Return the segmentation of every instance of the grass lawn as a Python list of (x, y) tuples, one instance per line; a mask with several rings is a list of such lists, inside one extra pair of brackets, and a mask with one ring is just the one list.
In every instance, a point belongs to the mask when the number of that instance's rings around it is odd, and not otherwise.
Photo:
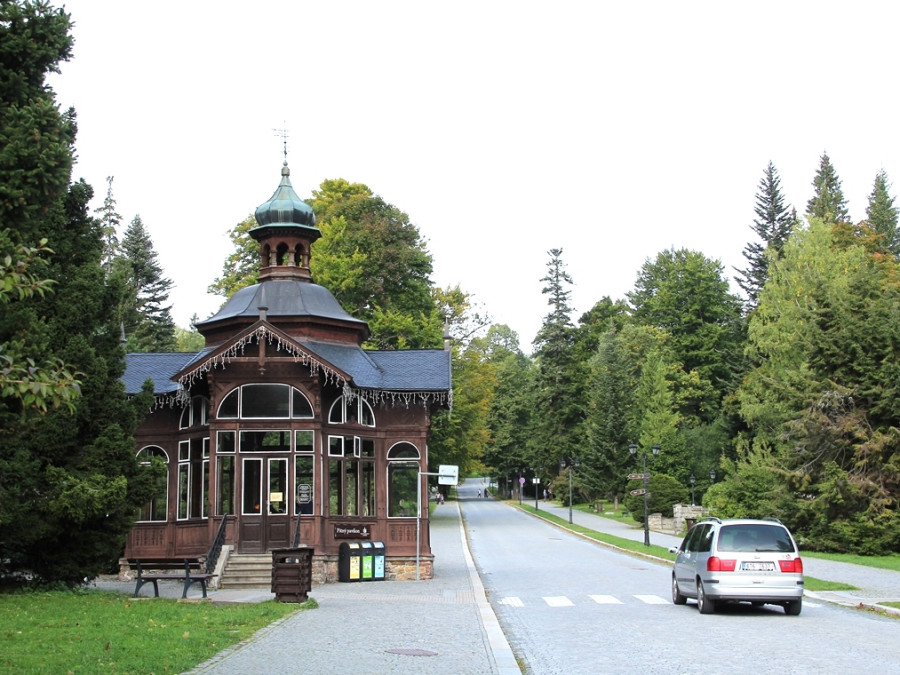
[(201, 663), (222, 650), (249, 637), (258, 630), (295, 611), (316, 607), (314, 599), (302, 605), (273, 602), (217, 605), (207, 602), (183, 602), (161, 598), (134, 599), (118, 593), (94, 590), (1, 593), (0, 601), (0, 671), (39, 673), (138, 673), (142, 674), (181, 673)]

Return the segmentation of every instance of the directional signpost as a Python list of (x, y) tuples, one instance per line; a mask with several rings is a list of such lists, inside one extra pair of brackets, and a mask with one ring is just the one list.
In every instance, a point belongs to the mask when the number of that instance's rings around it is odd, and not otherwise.
[(422, 498), (422, 476), (438, 476), (438, 484), (458, 486), (458, 479), (459, 467), (456, 465), (440, 465), (438, 473), (430, 472), (419, 472), (419, 478), (417, 488), (417, 513), (416, 536), (416, 581), (420, 580), (420, 552), (421, 530)]

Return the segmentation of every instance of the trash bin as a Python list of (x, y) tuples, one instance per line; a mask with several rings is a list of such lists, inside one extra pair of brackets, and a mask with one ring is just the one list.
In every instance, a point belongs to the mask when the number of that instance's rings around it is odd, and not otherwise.
[(287, 549), (277, 549), (272, 551), (272, 576), (271, 589), (275, 596), (275, 601), (301, 603), (307, 601), (312, 581), (312, 560), (314, 548), (307, 546)]
[(364, 581), (372, 581), (373, 579), (374, 566), (373, 547), (372, 542), (361, 542), (361, 579)]
[(352, 543), (344, 542), (340, 544), (339, 555), (339, 582), (357, 582), (361, 580), (361, 548), (359, 543)]
[(373, 542), (373, 580), (385, 580), (385, 546), (383, 542)]

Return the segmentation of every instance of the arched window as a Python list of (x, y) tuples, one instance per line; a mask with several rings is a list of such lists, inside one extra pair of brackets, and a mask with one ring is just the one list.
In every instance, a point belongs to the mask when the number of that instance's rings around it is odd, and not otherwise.
[(314, 417), (313, 408), (309, 400), (302, 391), (287, 384), (254, 383), (246, 384), (234, 389), (222, 398), (217, 414), (218, 419), (310, 419)]
[(154, 479), (155, 490), (153, 496), (139, 509), (137, 519), (141, 521), (167, 521), (168, 457), (164, 450), (156, 446), (148, 446), (141, 449), (137, 454), (138, 463), (147, 470), (155, 472)]
[(372, 427), (376, 426), (374, 413), (369, 403), (359, 396), (350, 398), (341, 395), (332, 405), (329, 412), (328, 421), (332, 424), (359, 424), (363, 426)]
[(190, 400), (190, 404), (183, 409), (179, 425), (179, 429), (185, 429), (197, 426), (204, 426), (208, 424), (208, 418), (209, 400), (203, 396), (193, 396)]
[(420, 456), (418, 448), (409, 442), (401, 442), (392, 446), (387, 452), (388, 466), (388, 517), (415, 517), (418, 497), (417, 490), (420, 466), (419, 462)]

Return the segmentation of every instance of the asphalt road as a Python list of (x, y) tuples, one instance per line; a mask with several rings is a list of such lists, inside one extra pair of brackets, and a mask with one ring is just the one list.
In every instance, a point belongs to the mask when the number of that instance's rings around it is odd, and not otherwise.
[(673, 606), (669, 593), (670, 566), (619, 553), (566, 532), (493, 499), (477, 498), (475, 492), (483, 487), (479, 479), (470, 479), (458, 487), (472, 554), (491, 603), (514, 652), (526, 666), (526, 672), (541, 675), (559, 673), (787, 673), (858, 672), (900, 673), (900, 621), (807, 599), (800, 617), (787, 617), (780, 607), (728, 606), (709, 616), (700, 615), (692, 601), (686, 606)]

